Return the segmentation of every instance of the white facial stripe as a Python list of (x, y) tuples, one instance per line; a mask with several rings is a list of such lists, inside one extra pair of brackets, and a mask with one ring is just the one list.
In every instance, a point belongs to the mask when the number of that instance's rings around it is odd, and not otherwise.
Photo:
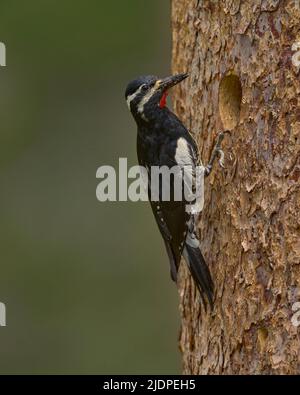
[(143, 119), (147, 121), (147, 119), (144, 114), (144, 107), (149, 100), (150, 100), (154, 93), (154, 88), (152, 88), (142, 99), (138, 106), (138, 111), (141, 115)]
[(149, 101), (155, 93), (156, 93), (160, 83), (160, 80), (158, 80), (148, 93), (144, 96), (138, 106), (138, 111), (141, 115), (142, 118), (146, 121), (148, 121), (144, 113), (144, 107)]
[(130, 111), (131, 109), (130, 105), (131, 103), (136, 97), (140, 92), (141, 94), (142, 86), (144, 85), (141, 85), (133, 94), (128, 96), (126, 102), (127, 100), (127, 104), (129, 108)]

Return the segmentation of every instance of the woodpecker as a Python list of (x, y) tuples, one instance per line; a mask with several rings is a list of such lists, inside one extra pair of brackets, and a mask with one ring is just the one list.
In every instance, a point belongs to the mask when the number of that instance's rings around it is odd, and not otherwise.
[[(142, 76), (130, 82), (127, 86), (125, 96), (129, 109), (137, 125), (137, 153), (139, 164), (147, 169), (150, 181), (148, 186), (149, 198), (151, 194), (151, 175), (150, 170), (152, 166), (166, 166), (170, 168), (174, 166), (188, 166), (192, 169), (191, 176), (195, 177), (194, 169), (201, 163), (196, 143), (187, 129), (174, 113), (169, 110), (166, 104), (166, 99), (169, 89), (186, 79), (188, 74), (184, 73), (161, 79), (155, 76)], [(181, 201), (172, 200), (168, 201), (162, 200), (160, 192), (158, 201), (150, 201), (153, 213), (163, 239), (170, 262), (170, 271), (172, 280), (177, 282), (177, 274), (182, 255), (186, 262), (197, 287), (206, 309), (206, 299), (213, 309), (214, 289), (214, 284), (209, 269), (201, 252), (196, 226), (198, 214), (186, 209), (191, 203), (183, 197)], [(224, 155), (220, 145), (225, 133), (220, 133), (209, 163), (205, 168), (205, 177), (211, 172), (215, 158), (220, 155), (219, 163), (223, 168), (223, 161)], [(175, 179), (173, 178), (170, 182), (174, 188)]]

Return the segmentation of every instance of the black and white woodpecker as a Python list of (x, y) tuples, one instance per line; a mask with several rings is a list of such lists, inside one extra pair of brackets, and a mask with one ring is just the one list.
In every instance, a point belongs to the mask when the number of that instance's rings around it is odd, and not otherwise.
[[(186, 208), (192, 203), (185, 200), (184, 195), (181, 201), (176, 201), (172, 198), (168, 201), (162, 200), (159, 192), (159, 201), (151, 201), (151, 173), (149, 169), (153, 166), (166, 166), (170, 168), (174, 166), (188, 166), (192, 171), (192, 178), (195, 174), (194, 169), (201, 163), (196, 143), (186, 128), (173, 112), (166, 107), (166, 98), (168, 90), (188, 77), (188, 74), (179, 74), (162, 79), (152, 76), (142, 76), (130, 82), (127, 87), (125, 95), (128, 106), (137, 124), (137, 151), (139, 164), (148, 170), (149, 194), (152, 210), (165, 244), (170, 263), (171, 278), (176, 282), (181, 256), (183, 256), (199, 291), (205, 307), (206, 305), (206, 297), (212, 309), (214, 296), (214, 287), (210, 272), (199, 247), (199, 241), (197, 236), (196, 225), (198, 214)], [(216, 156), (220, 155), (219, 164), (223, 166), (223, 153), (220, 146), (224, 134), (220, 132), (209, 163), (205, 168), (205, 175), (209, 174)], [(175, 183), (174, 177), (170, 182)]]

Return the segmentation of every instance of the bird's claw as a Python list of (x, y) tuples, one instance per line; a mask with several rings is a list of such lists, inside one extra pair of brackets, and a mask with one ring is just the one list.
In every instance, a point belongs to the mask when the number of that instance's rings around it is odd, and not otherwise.
[(221, 144), (224, 138), (226, 133), (230, 134), (230, 131), (226, 130), (227, 131), (219, 132), (218, 135), (217, 140), (215, 145), (213, 151), (209, 164), (205, 167), (205, 176), (208, 176), (211, 172), (213, 166), (214, 160), (215, 160), (217, 155), (219, 155), (219, 165), (224, 169), (225, 167), (224, 162), (225, 156), (223, 151), (221, 147)]
[(205, 176), (207, 176), (211, 173), (212, 167), (211, 165), (207, 165), (206, 167), (205, 165)]
[(219, 164), (223, 169), (225, 168), (224, 161), (225, 156), (223, 151), (222, 149), (218, 149), (218, 151), (217, 151), (219, 154), (220, 155)]
[(226, 133), (230, 134), (230, 131), (227, 130), (223, 132), (219, 132), (217, 140), (215, 147), (216, 152), (220, 155), (219, 164), (223, 169), (225, 168), (224, 161), (225, 157), (224, 152), (221, 147), (221, 144), (224, 138)]

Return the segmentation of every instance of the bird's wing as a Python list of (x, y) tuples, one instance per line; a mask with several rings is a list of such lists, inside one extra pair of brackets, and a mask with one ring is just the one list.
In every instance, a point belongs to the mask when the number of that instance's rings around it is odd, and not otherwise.
[[(177, 167), (173, 177), (170, 182), (170, 201), (165, 201), (160, 194), (158, 202), (151, 200), (151, 188), (153, 188), (153, 181), (149, 173), (149, 187), (150, 201), (155, 218), (165, 242), (171, 265), (171, 278), (176, 281), (176, 274), (178, 269), (186, 238), (189, 231), (189, 227), (194, 226), (194, 221), (193, 216), (187, 211), (187, 207), (190, 203), (188, 202), (183, 194), (182, 199), (177, 202), (174, 198), (174, 188), (176, 184), (176, 177), (183, 177), (180, 171), (184, 169), (187, 180), (192, 182), (192, 184), (188, 183), (187, 189), (190, 189), (190, 194), (192, 192), (191, 187), (194, 181), (195, 173), (195, 169), (197, 162), (197, 152), (188, 139), (183, 136), (172, 141), (168, 141), (166, 146), (161, 146), (161, 153), (159, 156), (159, 166), (167, 166), (168, 168)], [(184, 188), (182, 184), (181, 190)]]

